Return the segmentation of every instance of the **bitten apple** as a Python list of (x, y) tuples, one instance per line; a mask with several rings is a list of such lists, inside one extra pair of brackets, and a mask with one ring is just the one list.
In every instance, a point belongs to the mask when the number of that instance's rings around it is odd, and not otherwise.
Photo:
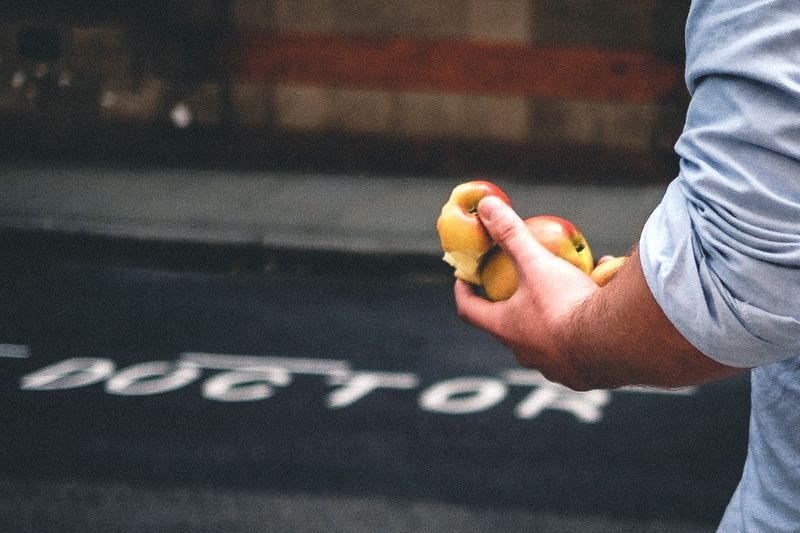
[(511, 202), (503, 190), (491, 182), (479, 180), (475, 180), (455, 186), (448, 201), (443, 207), (436, 226), (444, 253), (443, 260), (455, 268), (455, 277), (474, 284), (480, 284), (479, 270), (483, 256), (491, 249), (494, 243), (486, 231), (477, 213), (477, 207), (480, 200), (488, 196), (495, 196), (511, 206)]
[[(552, 253), (566, 260), (587, 274), (592, 272), (594, 264), (593, 256), (586, 239), (583, 234), (571, 221), (549, 214), (529, 218), (524, 221), (527, 228), (534, 237)], [(509, 299), (516, 291), (518, 286), (517, 274), (513, 262), (507, 253), (497, 248), (487, 255), (481, 272), (481, 284), (487, 297), (493, 301)]]
[(600, 286), (606, 285), (617, 273), (627, 260), (628, 256), (620, 256), (616, 257), (610, 257), (606, 259), (604, 258), (598, 261), (598, 265), (594, 268), (590, 274), (590, 277)]

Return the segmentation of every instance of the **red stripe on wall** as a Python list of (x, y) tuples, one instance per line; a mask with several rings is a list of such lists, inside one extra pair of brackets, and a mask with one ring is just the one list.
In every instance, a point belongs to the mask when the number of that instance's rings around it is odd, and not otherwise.
[(224, 46), (222, 62), (234, 70), (230, 74), (235, 78), (254, 82), (307, 84), (325, 86), (408, 91), (463, 92), (536, 97), (639, 102), (657, 102), (683, 88), (681, 66), (646, 52), (605, 50), (589, 48), (558, 48), (506, 43), (491, 43), (464, 41), (293, 34), (257, 34), (238, 37)]

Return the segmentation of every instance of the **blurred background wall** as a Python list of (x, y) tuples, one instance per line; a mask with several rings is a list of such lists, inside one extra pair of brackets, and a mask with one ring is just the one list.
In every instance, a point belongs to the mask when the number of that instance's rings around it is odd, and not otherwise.
[(528, 181), (630, 182), (661, 183), (673, 177), (677, 167), (672, 148), (682, 125), (687, 99), (682, 76), (684, 24), (689, 0), (352, 0), (292, 0), (74, 1), (6, 0), (0, 25), (0, 155), (3, 161), (112, 161), (127, 164), (167, 164), (278, 169), (307, 172), (414, 174), (428, 176), (487, 174)]

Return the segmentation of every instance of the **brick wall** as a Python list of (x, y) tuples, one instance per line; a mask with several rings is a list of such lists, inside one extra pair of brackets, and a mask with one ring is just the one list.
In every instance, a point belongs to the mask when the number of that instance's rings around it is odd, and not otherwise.
[[(294, 144), (298, 151), (314, 146), (310, 157), (319, 156), (327, 138), (339, 139), (330, 149), (352, 148), (351, 160), (360, 157), (355, 146), (384, 151), (394, 160), (430, 147), (429, 164), (436, 160), (437, 151), (452, 164), (454, 150), (464, 152), (463, 172), (503, 166), (502, 160), (484, 166), (480, 156), (493, 151), (519, 158), (543, 149), (595, 156), (611, 153), (610, 172), (624, 157), (634, 172), (670, 172), (662, 164), (678, 134), (686, 104), (680, 76), (683, 26), (687, 4), (676, 0), (501, 0), (401, 0), (397, 1), (271, 0), (193, 0), (151, 17), (123, 2), (111, 2), (104, 11), (50, 13), (47, 2), (20, 3), (13, 16), (0, 23), (0, 120), (26, 134), (68, 140), (71, 135), (103, 135), (126, 142), (114, 132), (124, 131), (141, 150), (154, 149), (145, 139), (149, 134), (161, 148), (165, 142), (197, 143), (200, 130), (202, 142), (216, 144), (214, 153), (238, 161), (266, 160), (265, 153)], [(331, 54), (353, 54), (354, 49), (365, 60), (331, 68)], [(373, 62), (385, 62), (399, 53), (410, 65), (386, 65), (376, 74)], [(438, 76), (452, 67), (459, 61), (453, 80)], [(413, 69), (416, 55), (428, 70)], [(657, 86), (647, 82), (660, 76)]]

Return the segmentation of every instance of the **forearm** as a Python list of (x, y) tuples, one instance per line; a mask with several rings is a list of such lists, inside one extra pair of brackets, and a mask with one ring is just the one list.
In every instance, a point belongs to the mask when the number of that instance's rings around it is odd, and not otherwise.
[(626, 385), (648, 385), (664, 387), (679, 387), (699, 384), (733, 375), (742, 370), (720, 364), (704, 355), (683, 337), (664, 314), (652, 295), (643, 275), (637, 247), (625, 265), (608, 285), (593, 293), (574, 309), (560, 330), (562, 353), (574, 370), (575, 382), (569, 385), (579, 389), (610, 388)]
[(490, 302), (480, 297), (469, 284), (459, 281), (454, 285), (458, 314), (468, 322), (490, 333), (509, 347), (520, 365), (540, 371), (546, 378), (579, 390), (616, 387), (626, 385), (648, 385), (664, 387), (681, 387), (707, 382), (734, 374), (740, 370), (722, 365), (705, 356), (684, 338), (665, 315), (652, 295), (644, 277), (637, 247), (631, 254), (631, 258), (610, 283), (601, 288), (585, 274), (567, 262), (555, 256), (534, 239), (520, 218), (503, 202), (487, 197), (478, 205), (478, 212), (489, 234), (511, 257), (518, 274), (519, 285), (515, 294), (506, 301)]

